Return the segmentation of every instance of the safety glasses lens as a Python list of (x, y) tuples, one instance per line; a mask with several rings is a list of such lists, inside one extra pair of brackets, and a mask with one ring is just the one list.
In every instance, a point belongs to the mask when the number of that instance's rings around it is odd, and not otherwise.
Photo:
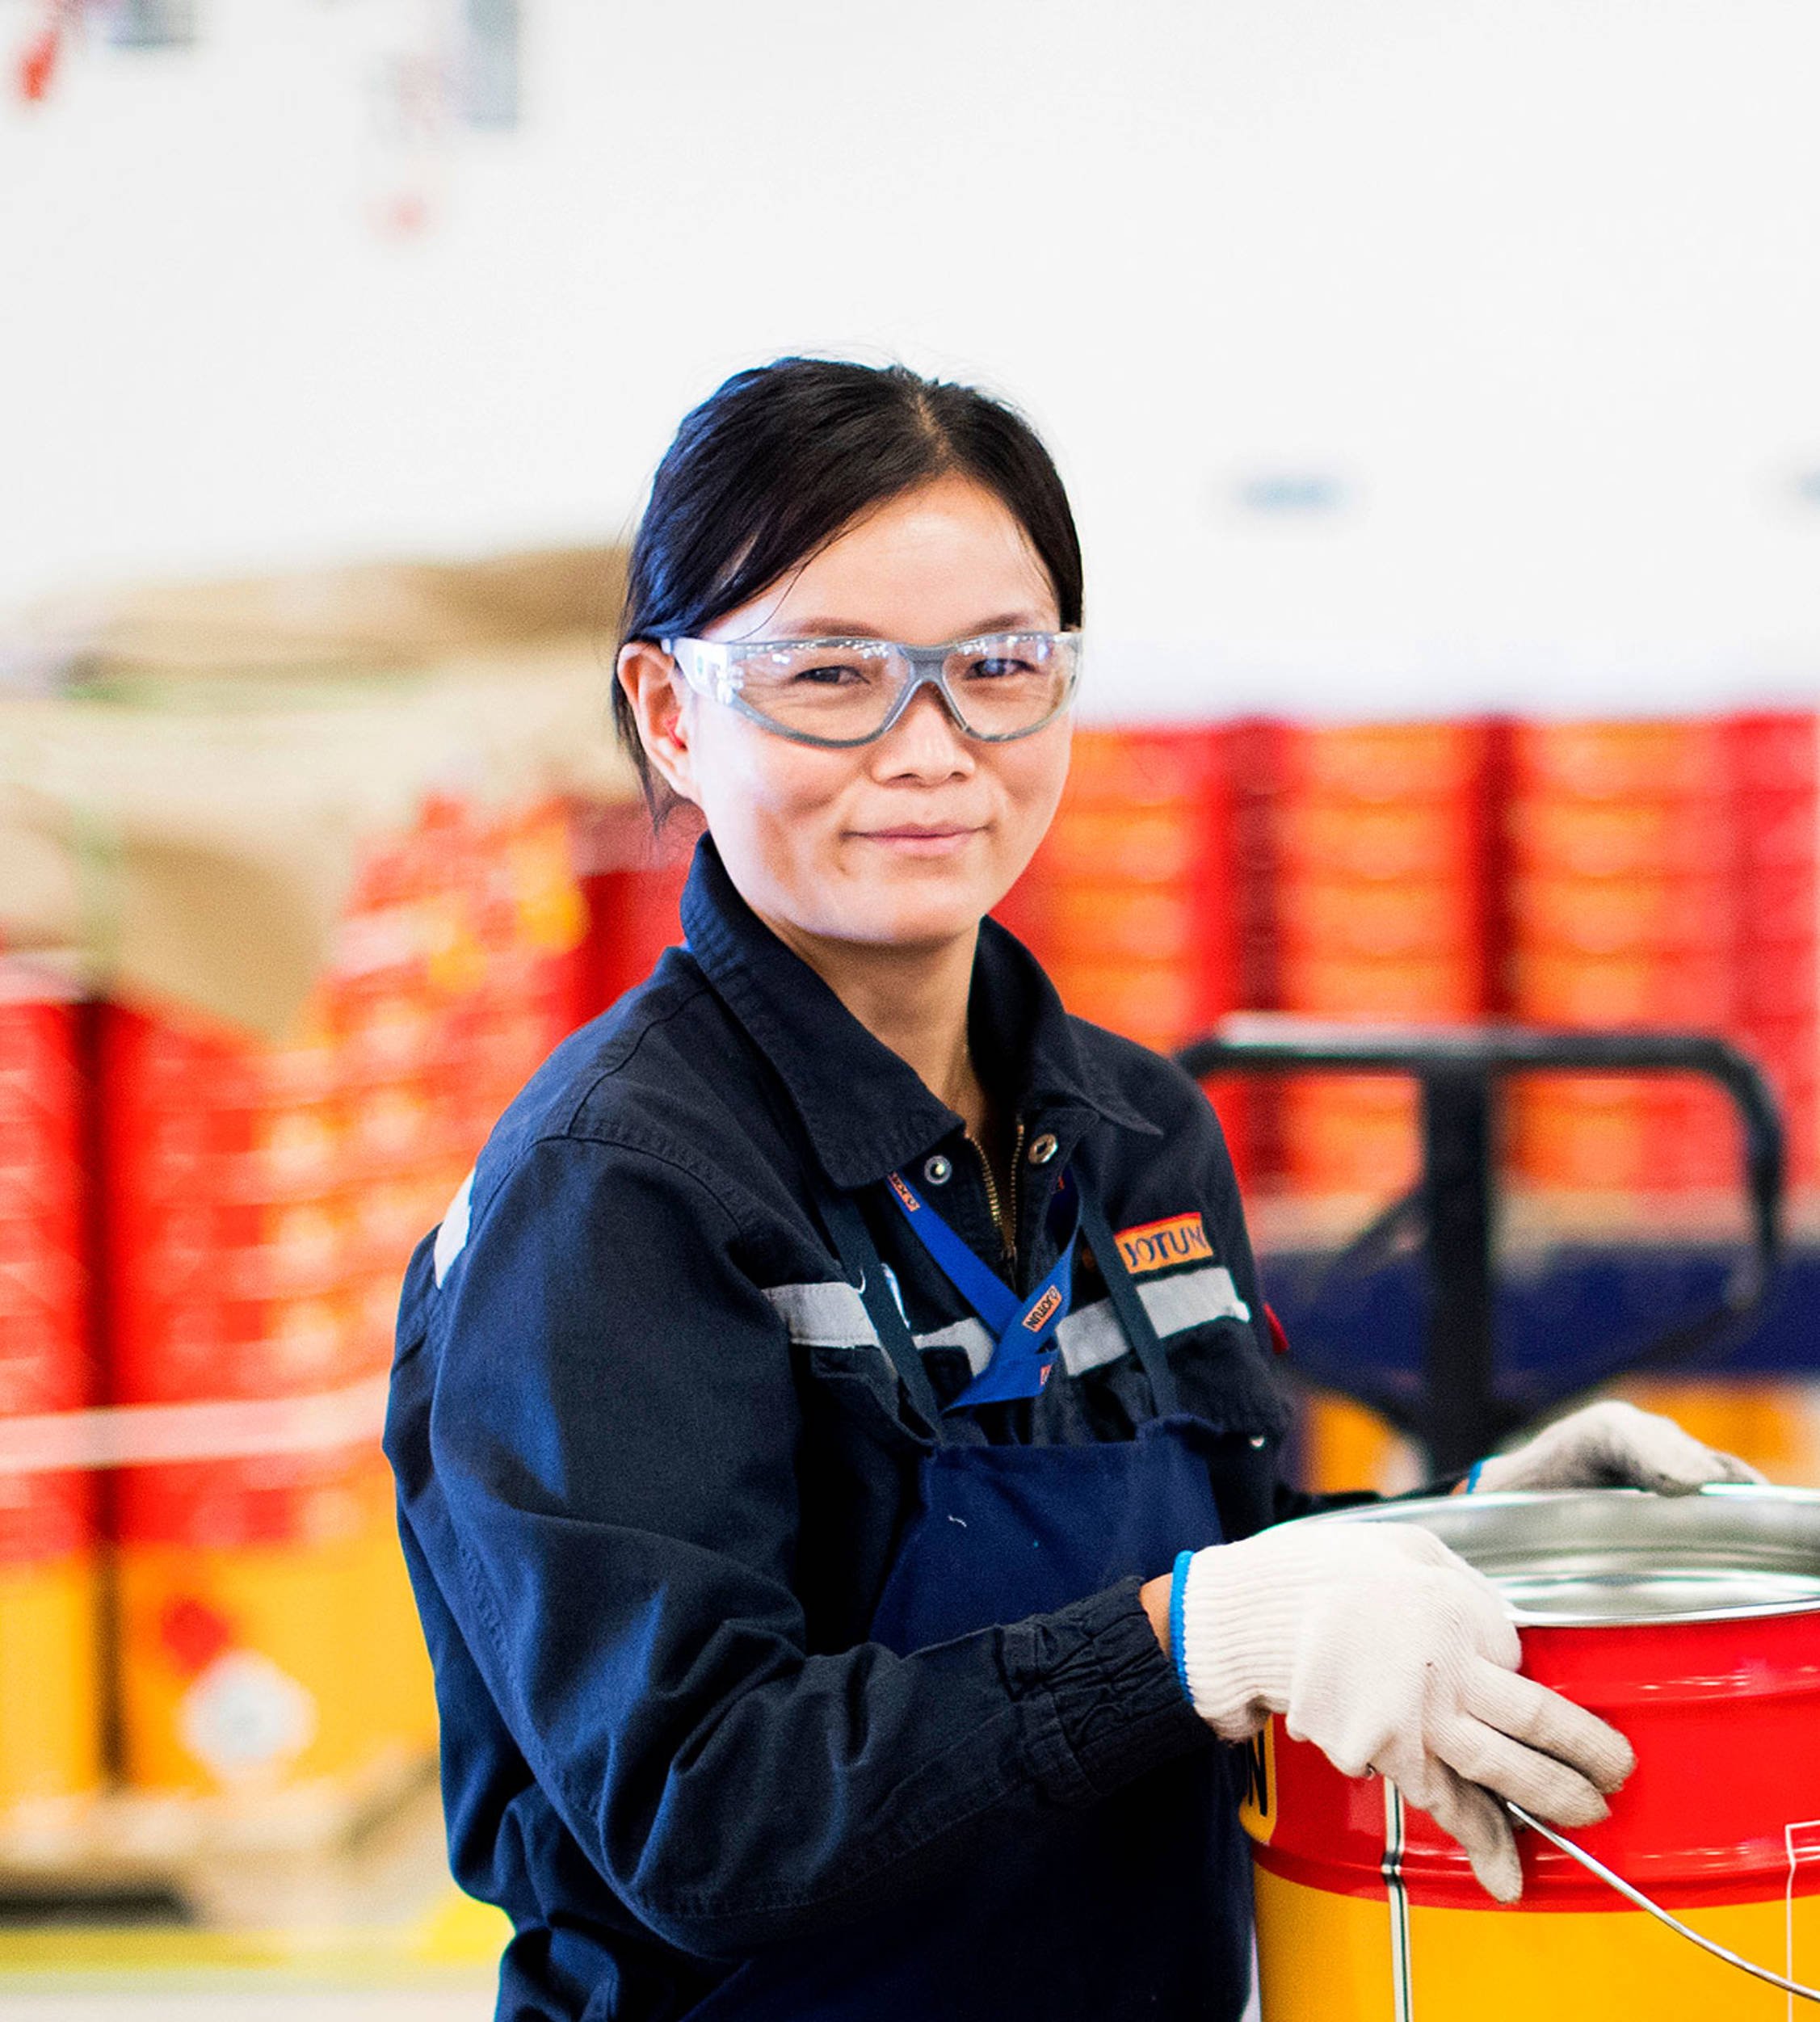
[[(784, 730), (838, 742), (865, 739), (881, 730), (914, 672), (910, 661), (887, 646), (874, 647), (866, 641), (809, 641), (763, 647), (740, 654), (735, 680), (746, 707)], [(948, 691), (967, 729), (989, 737), (1012, 735), (1036, 728), (1056, 713), (1067, 697), (1074, 675), (1076, 642), (1072, 635), (1017, 634), (969, 640), (949, 651), (942, 667)]]
[(949, 656), (944, 670), (948, 688), (966, 727), (985, 736), (1002, 736), (1034, 728), (1053, 715), (1067, 696), (1074, 670), (1074, 641), (1066, 636), (1024, 634), (969, 641)]
[(750, 708), (785, 729), (839, 740), (866, 737), (882, 726), (908, 673), (888, 651), (872, 650), (862, 644), (813, 642), (774, 647), (741, 657), (738, 669), (738, 692)]

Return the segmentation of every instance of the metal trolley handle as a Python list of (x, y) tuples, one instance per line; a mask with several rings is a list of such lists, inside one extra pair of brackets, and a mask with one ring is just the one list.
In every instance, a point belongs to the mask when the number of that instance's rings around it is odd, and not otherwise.
[(1537, 1833), (1618, 1893), (1665, 1925), (1710, 1954), (1794, 1997), (1820, 2004), (1820, 1990), (1810, 1988), (1741, 1957), (1681, 1922), (1590, 1854), (1545, 1824), (1514, 1801), (1505, 1799), (1506, 1809), (1516, 1821)]

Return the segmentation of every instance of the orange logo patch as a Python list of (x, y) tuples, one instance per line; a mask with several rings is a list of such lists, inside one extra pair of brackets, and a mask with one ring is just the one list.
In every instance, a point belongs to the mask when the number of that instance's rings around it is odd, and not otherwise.
[(1043, 1326), (1061, 1303), (1062, 1296), (1059, 1288), (1052, 1285), (1044, 1296), (1024, 1316), (1022, 1323), (1024, 1328), (1034, 1334), (1040, 1331)]
[(1115, 1238), (1127, 1269), (1134, 1276), (1192, 1262), (1212, 1261), (1213, 1255), (1199, 1212), (1195, 1212), (1143, 1225), (1118, 1233)]
[(893, 1172), (888, 1175), (889, 1183), (908, 1212), (914, 1213), (918, 1211), (920, 1204), (907, 1185), (897, 1173)]

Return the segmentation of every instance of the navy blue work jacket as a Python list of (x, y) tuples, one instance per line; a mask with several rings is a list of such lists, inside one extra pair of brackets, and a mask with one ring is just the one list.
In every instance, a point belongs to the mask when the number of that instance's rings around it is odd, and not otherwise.
[[(683, 2015), (746, 1957), (831, 1929), (989, 1860), (996, 1834), (1028, 1835), (1184, 1752), (1211, 1747), (1138, 1603), (1136, 1579), (1049, 1613), (901, 1657), (864, 1638), (897, 1542), (914, 1511), (921, 1440), (893, 1368), (817, 1217), (818, 1189), (841, 1188), (859, 1201), (943, 1400), (985, 1364), (991, 1341), (885, 1197), (884, 1175), (912, 1172), (982, 1260), (1007, 1268), (977, 1153), (953, 1114), (749, 910), (704, 841), (683, 903), (687, 948), (556, 1051), (503, 1117), (439, 1229), (418, 1248), (405, 1287), (385, 1444), (398, 1482), (402, 1539), (436, 1671), (451, 1863), (464, 1888), (506, 1909), (517, 1931), (502, 1964), (501, 2016), (651, 2021)], [(1183, 1406), (1213, 1427), (1208, 1459), (1225, 1536), (1236, 1539), (1306, 1506), (1277, 1484), (1275, 1452), (1287, 1422), (1229, 1156), (1202, 1092), (1170, 1061), (1067, 1015), (1031, 955), (990, 920), (981, 929), (969, 1017), (976, 1067), (1022, 1121), (1014, 1277), (1028, 1288), (1055, 1262), (1052, 1192), (1070, 1165), (1102, 1203), (1175, 1372)], [(1092, 1259), (1078, 1253), (1058, 1368), (1040, 1394), (970, 1414), (990, 1441), (1074, 1443), (1128, 1440), (1151, 1405)]]

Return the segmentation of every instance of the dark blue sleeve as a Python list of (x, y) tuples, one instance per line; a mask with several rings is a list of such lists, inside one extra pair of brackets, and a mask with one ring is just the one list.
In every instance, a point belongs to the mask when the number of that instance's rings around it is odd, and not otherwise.
[(875, 1645), (810, 1656), (791, 1573), (798, 1545), (797, 1470), (810, 1465), (786, 1330), (745, 1268), (740, 1219), (708, 1176), (652, 1148), (565, 1137), (533, 1144), (493, 1186), (396, 1375), (389, 1437), (410, 1536), (511, 1737), (576, 1842), (620, 1902), (661, 1938), (700, 1957), (730, 1957), (860, 1915), (882, 1898), (977, 1859), (982, 1823), (1030, 1824), (1046, 1806), (1080, 1806), (1194, 1743), (1200, 1732), (1128, 1583), (1053, 1614), (900, 1658)]

